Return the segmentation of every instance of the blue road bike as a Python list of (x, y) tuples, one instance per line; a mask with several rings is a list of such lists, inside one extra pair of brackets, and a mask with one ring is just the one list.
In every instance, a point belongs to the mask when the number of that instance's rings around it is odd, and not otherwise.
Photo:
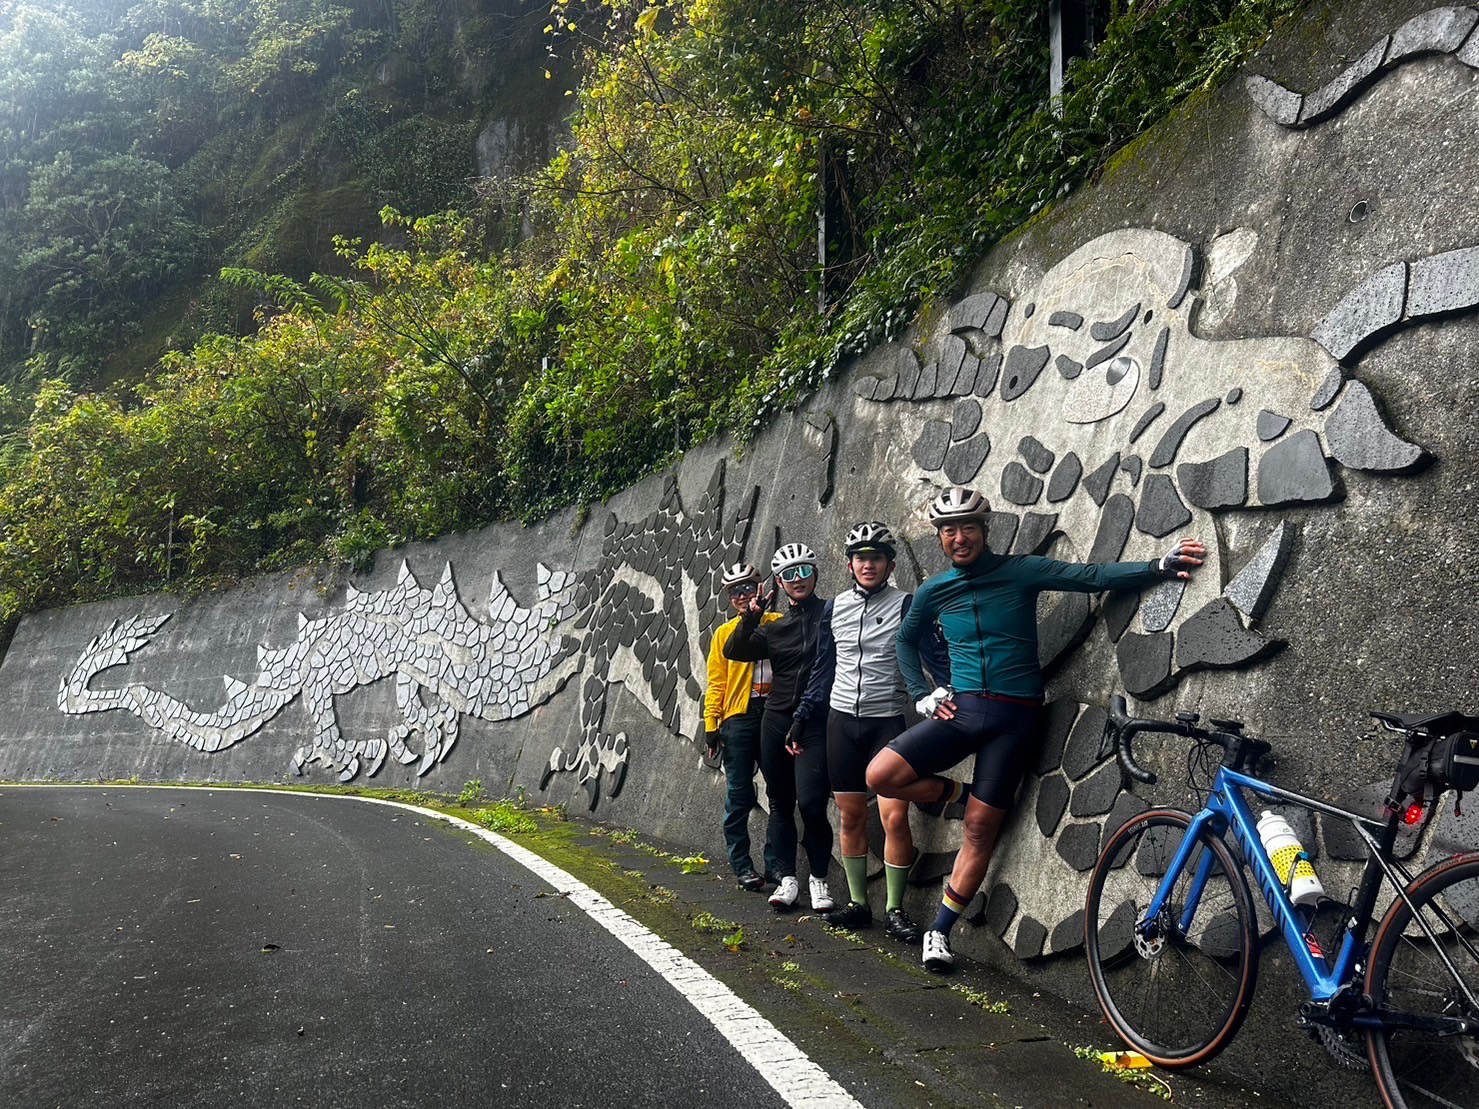
[[(1479, 1104), (1479, 852), (1455, 855), (1413, 876), (1394, 852), (1403, 819), (1431, 819), (1445, 790), (1471, 788), (1479, 778), (1479, 721), (1456, 713), (1372, 714), (1386, 729), (1403, 737), (1404, 746), (1382, 819), (1375, 819), (1278, 787), (1253, 775), (1271, 744), (1244, 735), (1242, 723), (1177, 713), (1174, 721), (1130, 718), (1124, 697), (1113, 697), (1104, 734), (1128, 776), (1149, 784), (1157, 777), (1134, 760), (1134, 736), (1154, 732), (1190, 738), (1189, 766), (1223, 752), (1203, 808), (1195, 815), (1172, 808), (1152, 808), (1131, 818), (1108, 836), (1089, 882), (1084, 937), (1093, 988), (1109, 1023), (1123, 1041), (1161, 1067), (1182, 1068), (1206, 1063), (1227, 1046), (1247, 1015), (1257, 980), (1260, 930), (1242, 860), (1247, 863), (1308, 993), (1295, 1022), (1323, 1042), (1339, 1062), (1370, 1069), (1388, 1109), (1475, 1109)], [(1327, 956), (1310, 928), (1309, 910), (1295, 906), (1258, 834), (1247, 796), (1348, 822), (1368, 852), (1365, 868)], [(1391, 892), (1390, 904), (1370, 935), (1382, 889)]]

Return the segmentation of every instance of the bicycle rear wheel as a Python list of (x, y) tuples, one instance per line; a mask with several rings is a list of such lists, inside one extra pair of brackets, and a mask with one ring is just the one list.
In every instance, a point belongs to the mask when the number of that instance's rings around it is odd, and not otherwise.
[[(1091, 877), (1086, 908), (1086, 947), (1092, 983), (1106, 1018), (1123, 1041), (1161, 1067), (1182, 1068), (1203, 1064), (1227, 1046), (1244, 1020), (1255, 990), (1257, 963), (1255, 917), (1250, 893), (1240, 869), (1222, 840), (1204, 831), (1174, 883), (1164, 910), (1154, 919), (1142, 919), (1188, 831), (1192, 818), (1182, 811), (1149, 810), (1131, 819), (1108, 840)], [(1197, 875), (1205, 866), (1207, 879), (1188, 919), (1186, 913)]]
[[(1400, 1012), (1430, 1016), (1462, 1017), (1479, 1022), (1479, 945), (1479, 853), (1454, 858), (1419, 875), (1407, 889), (1412, 909), (1398, 898), (1385, 915), (1377, 932), (1366, 980), (1367, 992), (1379, 1006)], [(1444, 1035), (1408, 1029), (1373, 1029), (1367, 1033), (1367, 1047), (1374, 1077), (1387, 1109), (1468, 1109), (1479, 1104), (1479, 1035)], [(1433, 940), (1419, 927), (1414, 910), (1433, 932)], [(1467, 987), (1468, 996), (1445, 962), (1444, 955)]]

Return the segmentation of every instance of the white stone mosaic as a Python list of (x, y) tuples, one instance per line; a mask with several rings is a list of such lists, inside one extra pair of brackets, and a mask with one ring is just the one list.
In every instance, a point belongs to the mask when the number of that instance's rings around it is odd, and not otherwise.
[[(522, 609), (495, 573), (488, 598), (488, 621), (478, 619), (461, 603), (450, 562), (433, 588), (423, 587), (403, 562), (394, 588), (368, 592), (349, 587), (343, 610), (313, 620), (299, 614), (296, 639), (283, 649), (258, 646), (259, 671), (251, 683), (224, 676), (226, 700), (211, 712), (201, 712), (162, 692), (137, 683), (111, 690), (90, 688), (97, 674), (125, 663), (170, 619), (166, 614), (117, 620), (88, 646), (58, 691), (58, 707), (69, 715), (124, 708), (151, 726), (205, 754), (220, 751), (251, 735), (300, 695), (312, 737), (291, 758), (296, 773), (314, 762), (334, 768), (343, 782), (365, 770), (373, 776), (388, 756), (425, 774), (453, 749), (463, 713), (492, 722), (522, 715), (551, 696), (578, 664), (575, 642), (552, 632), (574, 613), (574, 575), (538, 567), (538, 601), (532, 609)], [(401, 719), (383, 737), (351, 738), (341, 731), (333, 698), (392, 676)]]

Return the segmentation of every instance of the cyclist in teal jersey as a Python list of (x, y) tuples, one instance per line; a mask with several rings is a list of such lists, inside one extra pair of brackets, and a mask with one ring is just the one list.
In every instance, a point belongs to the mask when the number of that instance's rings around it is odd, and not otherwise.
[[(1000, 556), (987, 550), (984, 527), (990, 506), (978, 492), (954, 486), (940, 494), (930, 507), (930, 518), (953, 568), (923, 582), (897, 634), (899, 667), (923, 720), (893, 740), (868, 764), (867, 785), (879, 795), (928, 804), (966, 800), (963, 843), (945, 890), (939, 915), (923, 941), (923, 961), (928, 970), (945, 971), (954, 963), (948, 935), (983, 881), (994, 846), (1032, 751), (1039, 741), (1044, 682), (1038, 659), (1036, 599), (1044, 591), (1096, 592), (1114, 589), (1139, 589), (1168, 578), (1187, 579), (1203, 561), (1205, 546), (1195, 539), (1182, 539), (1159, 560), (1106, 564), (1070, 564), (1039, 556)], [(929, 691), (920, 664), (919, 645), (937, 623), (945, 638), (950, 658), (951, 686)], [(974, 775), (970, 789), (941, 773), (974, 754)]]

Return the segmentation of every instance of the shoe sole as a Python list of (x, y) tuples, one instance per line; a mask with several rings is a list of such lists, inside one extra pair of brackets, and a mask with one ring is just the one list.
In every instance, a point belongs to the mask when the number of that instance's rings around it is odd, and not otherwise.
[(954, 968), (953, 963), (940, 960), (926, 960), (923, 964), (926, 970), (938, 974), (948, 974), (953, 972)]
[(904, 933), (884, 927), (885, 934), (896, 941), (906, 945), (913, 946), (921, 944), (922, 940), (922, 933), (918, 932), (910, 933)]

